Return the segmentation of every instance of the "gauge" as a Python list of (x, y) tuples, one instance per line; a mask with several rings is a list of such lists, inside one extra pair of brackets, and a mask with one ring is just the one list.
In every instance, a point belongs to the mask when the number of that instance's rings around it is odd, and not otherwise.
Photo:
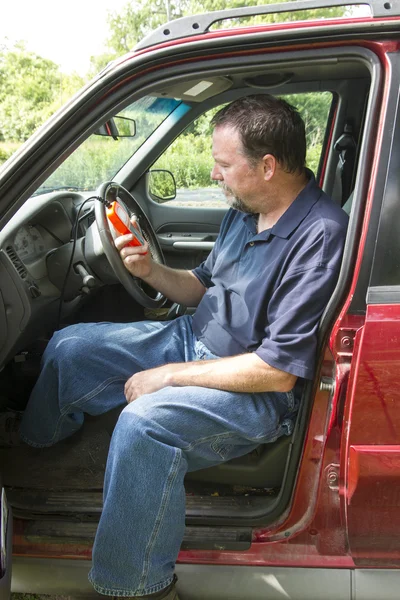
[(42, 236), (37, 227), (31, 226), (26, 226), (19, 229), (14, 239), (14, 246), (16, 251), (21, 259), (28, 259), (31, 257), (39, 255), (45, 251), (45, 244)]

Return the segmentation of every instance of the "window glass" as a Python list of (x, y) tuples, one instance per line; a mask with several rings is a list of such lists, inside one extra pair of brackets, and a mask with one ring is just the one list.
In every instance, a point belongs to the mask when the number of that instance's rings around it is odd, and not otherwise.
[[(103, 181), (112, 180), (116, 174), (124, 165), (153, 134), (161, 124), (177, 107), (181, 103), (179, 100), (146, 96), (127, 107), (116, 116), (120, 120), (114, 123), (114, 129), (109, 127), (110, 120), (97, 130), (103, 132), (99, 135), (93, 134), (78, 147), (53, 173), (36, 192), (36, 195), (57, 189), (80, 190), (95, 190)], [(120, 127), (124, 117), (128, 124), (133, 122), (134, 126), (127, 135), (126, 128)]]
[[(226, 206), (224, 195), (219, 188), (217, 183), (211, 180), (210, 175), (213, 164), (212, 153), (212, 130), (210, 123), (213, 116), (221, 107), (216, 107), (195, 120), (169, 147), (151, 168), (169, 170), (175, 177), (177, 191), (176, 198), (165, 203), (176, 206), (211, 207), (219, 207)], [(318, 169), (324, 137), (332, 101), (332, 94), (328, 92), (309, 93), (281, 96), (291, 104), (297, 107), (305, 122), (307, 141), (307, 166), (315, 173)]]

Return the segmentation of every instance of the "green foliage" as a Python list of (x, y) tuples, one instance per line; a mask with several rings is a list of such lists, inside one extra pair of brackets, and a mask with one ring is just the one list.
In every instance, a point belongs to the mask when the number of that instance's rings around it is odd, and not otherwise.
[(24, 43), (18, 43), (10, 48), (3, 48), (0, 52), (0, 124), (1, 140), (24, 141), (70, 96), (83, 85), (83, 79), (76, 74), (65, 76), (61, 74), (57, 65), (51, 61), (26, 50)]
[(78, 73), (74, 72), (70, 74), (59, 73), (60, 89), (60, 97), (55, 99), (56, 105), (53, 112), (63, 104), (70, 98), (78, 91), (82, 88), (85, 83), (87, 78), (82, 77)]
[(0, 142), (0, 166), (7, 160), (8, 160), (11, 156), (18, 148), (21, 145), (20, 142)]
[(163, 201), (174, 199), (176, 191), (176, 187), (175, 183), (174, 178), (170, 172), (166, 170), (151, 170), (149, 174), (149, 190), (152, 195), (159, 199)]
[[(228, 21), (224, 21), (224, 28), (231, 26), (255, 25), (269, 23), (278, 23), (284, 21), (288, 21), (305, 20), (319, 18), (329, 18), (341, 16), (345, 13), (345, 8), (340, 7), (330, 8), (302, 11), (290, 12), (267, 15), (262, 15), (237, 19), (232, 19)], [(245, 0), (192, 0), (191, 5), (191, 12), (187, 14), (194, 14), (229, 9), (247, 7), (249, 6), (249, 2)], [(277, 0), (252, 0), (250, 6), (258, 6), (270, 4), (275, 4)], [(215, 29), (220, 27), (220, 23), (217, 22), (211, 29)], [(280, 3), (289, 2), (292, 0), (280, 0)]]
[(31, 52), (26, 51), (24, 45), (20, 44), (8, 51), (3, 51), (0, 55), (0, 130), (4, 140), (25, 140), (52, 112), (51, 107), (54, 100), (56, 86), (59, 85), (58, 67), (54, 63)]
[(90, 66), (89, 70), (88, 77), (91, 78), (95, 76), (99, 73), (112, 61), (119, 55), (118, 53), (111, 51), (95, 56), (91, 56), (90, 61)]
[[(153, 166), (154, 169), (163, 169), (171, 171), (175, 178), (178, 189), (186, 188), (193, 189), (214, 186), (210, 176), (213, 165), (213, 161), (211, 153), (211, 138), (205, 138), (199, 137), (192, 133), (189, 134), (180, 136), (166, 151)], [(312, 171), (317, 172), (321, 150), (321, 143), (316, 142), (308, 147), (307, 156), (307, 165)]]
[(332, 94), (328, 92), (293, 94), (284, 96), (284, 99), (297, 108), (302, 116), (305, 123), (306, 130), (307, 146), (310, 147), (316, 144), (322, 144), (325, 133), (327, 120), (332, 100)]
[(108, 48), (117, 56), (128, 52), (148, 33), (169, 20), (181, 17), (186, 13), (190, 13), (190, 0), (176, 0), (173, 4), (168, 0), (138, 0), (127, 3), (120, 13), (111, 13), (108, 18), (108, 22), (111, 32), (107, 42)]
[(115, 174), (116, 170), (115, 164), (122, 165), (131, 154), (130, 143), (130, 139), (120, 139), (117, 141), (111, 138), (104, 138), (95, 136), (88, 139), (76, 152), (72, 153), (56, 171), (50, 176), (46, 182), (46, 187), (53, 188), (68, 186), (75, 186), (81, 189), (91, 190), (96, 189), (101, 181), (111, 180)]
[(211, 136), (201, 136), (191, 133), (179, 137), (167, 150), (154, 165), (154, 168), (170, 170), (175, 177), (177, 188), (189, 188), (206, 187), (211, 185), (210, 174), (213, 163), (211, 152)]

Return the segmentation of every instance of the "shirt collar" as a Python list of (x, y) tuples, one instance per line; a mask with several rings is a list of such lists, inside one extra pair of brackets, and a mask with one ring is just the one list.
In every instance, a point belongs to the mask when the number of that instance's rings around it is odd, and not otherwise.
[[(312, 206), (318, 201), (321, 196), (322, 191), (317, 184), (313, 173), (309, 169), (305, 169), (309, 180), (306, 186), (298, 195), (292, 203), (275, 224), (272, 228), (268, 230), (268, 234), (283, 238), (288, 238), (290, 234), (294, 231), (303, 220), (309, 212)], [(254, 215), (244, 214), (243, 219), (252, 233), (256, 234), (256, 222)]]

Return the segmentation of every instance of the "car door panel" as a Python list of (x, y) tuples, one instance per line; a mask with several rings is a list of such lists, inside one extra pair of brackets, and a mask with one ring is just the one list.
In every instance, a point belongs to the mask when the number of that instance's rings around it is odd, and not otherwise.
[(226, 212), (227, 208), (204, 208), (177, 206), (167, 204), (159, 205), (150, 200), (148, 206), (151, 217), (150, 218), (159, 240), (165, 256), (167, 264), (173, 267), (184, 268), (193, 268), (202, 262), (207, 257), (213, 246), (217, 237), (222, 220)]

